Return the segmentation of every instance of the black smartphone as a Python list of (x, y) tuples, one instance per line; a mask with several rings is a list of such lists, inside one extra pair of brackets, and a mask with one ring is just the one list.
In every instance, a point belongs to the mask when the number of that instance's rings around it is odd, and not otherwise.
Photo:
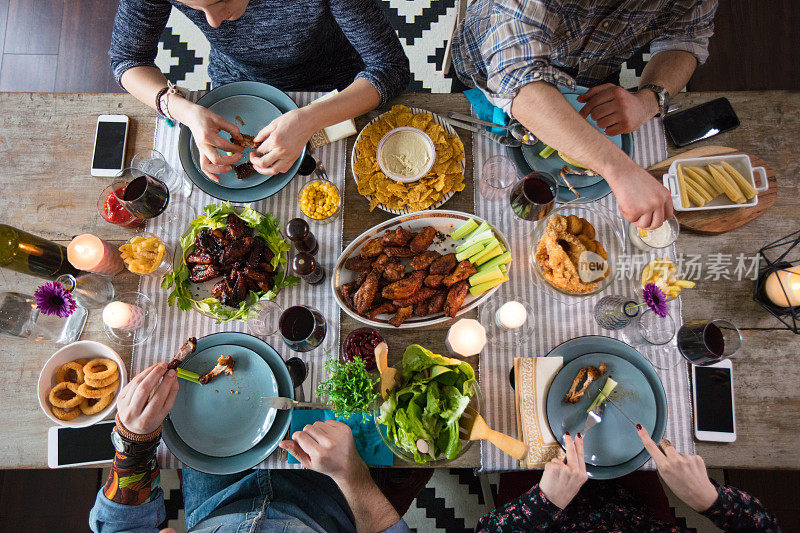
[(668, 115), (663, 120), (665, 129), (669, 134), (676, 146), (681, 147), (738, 127), (740, 124), (739, 120), (727, 98), (723, 97)]
[(92, 426), (80, 428), (58, 427), (50, 427), (48, 434), (48, 467), (54, 468), (103, 464), (109, 463), (113, 460), (115, 453), (111, 440), (111, 431), (115, 425), (114, 421), (98, 423)]

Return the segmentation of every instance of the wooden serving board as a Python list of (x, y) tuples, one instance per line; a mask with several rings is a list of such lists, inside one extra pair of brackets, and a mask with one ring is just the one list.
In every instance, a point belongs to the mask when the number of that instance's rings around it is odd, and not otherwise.
[[(685, 212), (676, 212), (676, 216), (682, 229), (701, 234), (716, 235), (728, 232), (741, 226), (755, 219), (772, 207), (777, 197), (777, 183), (775, 172), (766, 161), (759, 157), (751, 154), (745, 154), (749, 156), (753, 167), (764, 167), (766, 171), (769, 185), (768, 191), (758, 193), (758, 204), (752, 207)], [(680, 153), (652, 166), (647, 169), (661, 184), (662, 177), (667, 171), (672, 162), (677, 159), (704, 157), (720, 155), (732, 155), (746, 153), (734, 148), (719, 146), (703, 146)]]

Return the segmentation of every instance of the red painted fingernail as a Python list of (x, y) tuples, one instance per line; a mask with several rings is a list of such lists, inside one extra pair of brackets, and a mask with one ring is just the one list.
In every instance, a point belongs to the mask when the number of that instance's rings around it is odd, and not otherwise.
[(636, 425), (636, 429), (639, 430), (643, 429), (642, 428), (642, 425), (637, 423)]
[(570, 436), (570, 433), (567, 431), (565, 431), (565, 436)]
[(580, 432), (578, 433), (577, 434), (577, 438), (582, 439), (582, 436)]

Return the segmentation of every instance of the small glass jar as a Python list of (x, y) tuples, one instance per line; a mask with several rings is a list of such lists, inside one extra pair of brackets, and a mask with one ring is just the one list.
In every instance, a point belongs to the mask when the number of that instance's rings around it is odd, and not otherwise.
[(628, 232), (630, 242), (637, 248), (645, 252), (653, 252), (661, 250), (671, 245), (677, 240), (680, 230), (680, 226), (675, 215), (663, 222), (662, 226), (654, 230), (642, 230), (630, 222)]
[(118, 197), (124, 195), (124, 184), (116, 186), (112, 184), (104, 188), (99, 197), (97, 203), (98, 214), (107, 222), (129, 229), (136, 229), (142, 227), (146, 221), (133, 215), (119, 202)]
[(95, 309), (104, 307), (106, 304), (112, 301), (115, 294), (115, 290), (110, 277), (96, 273), (86, 272), (74, 276), (70, 274), (64, 274), (56, 279), (64, 288), (71, 293), (77, 304), (87, 309)]
[(630, 324), (639, 314), (640, 308), (636, 301), (630, 298), (617, 295), (609, 295), (600, 299), (595, 306), (594, 311), (594, 317), (596, 321), (602, 328), (610, 330), (616, 330), (624, 328)]
[[(338, 188), (332, 181), (320, 179), (316, 179), (308, 182), (301, 190), (298, 197), (298, 204), (303, 215), (317, 224), (327, 224), (332, 222), (341, 214), (341, 202), (342, 204), (341, 194)], [(322, 186), (335, 192), (335, 203), (331, 206), (325, 207), (333, 207), (333, 211), (328, 214), (321, 215), (311, 211), (311, 207), (316, 207), (314, 189), (320, 186)]]
[(171, 254), (167, 254), (166, 244), (161, 238), (152, 233), (144, 233), (130, 238), (123, 246), (128, 245), (133, 246), (142, 239), (153, 238), (157, 240), (157, 246), (162, 247), (163, 253), (162, 257), (158, 264), (142, 269), (138, 268), (141, 264), (137, 264), (138, 258), (135, 256), (126, 257), (127, 254), (120, 248), (125, 265), (128, 270), (133, 273), (142, 276), (153, 276), (160, 277), (172, 270), (173, 266)]

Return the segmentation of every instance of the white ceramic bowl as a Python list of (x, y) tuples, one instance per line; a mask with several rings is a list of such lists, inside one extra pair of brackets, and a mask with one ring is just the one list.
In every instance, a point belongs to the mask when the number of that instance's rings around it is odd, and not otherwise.
[[(101, 343), (94, 341), (78, 341), (61, 348), (52, 355), (45, 364), (40, 374), (38, 382), (38, 398), (41, 409), (52, 421), (59, 425), (69, 427), (85, 427), (93, 425), (101, 421), (113, 413), (115, 409), (120, 390), (127, 382), (127, 372), (125, 364), (118, 354), (111, 348)], [(54, 386), (55, 374), (61, 365), (79, 358), (85, 358), (89, 359), (104, 358), (112, 359), (117, 363), (120, 374), (119, 385), (115, 393), (114, 399), (105, 409), (94, 415), (81, 415), (70, 421), (60, 420), (52, 414), (48, 398), (50, 390)]]
[[(376, 155), (378, 162), (380, 168), (386, 176), (395, 181), (402, 183), (411, 183), (419, 180), (429, 173), (436, 159), (436, 149), (434, 144), (430, 137), (423, 131), (417, 128), (406, 126), (402, 126), (389, 131), (380, 140), (376, 150)], [(405, 131), (410, 131), (420, 136), (420, 137), (428, 147), (431, 156), (429, 162), (421, 173), (414, 176), (407, 177), (394, 174), (390, 172), (384, 167), (381, 155), (385, 143), (387, 139), (396, 134)]]

